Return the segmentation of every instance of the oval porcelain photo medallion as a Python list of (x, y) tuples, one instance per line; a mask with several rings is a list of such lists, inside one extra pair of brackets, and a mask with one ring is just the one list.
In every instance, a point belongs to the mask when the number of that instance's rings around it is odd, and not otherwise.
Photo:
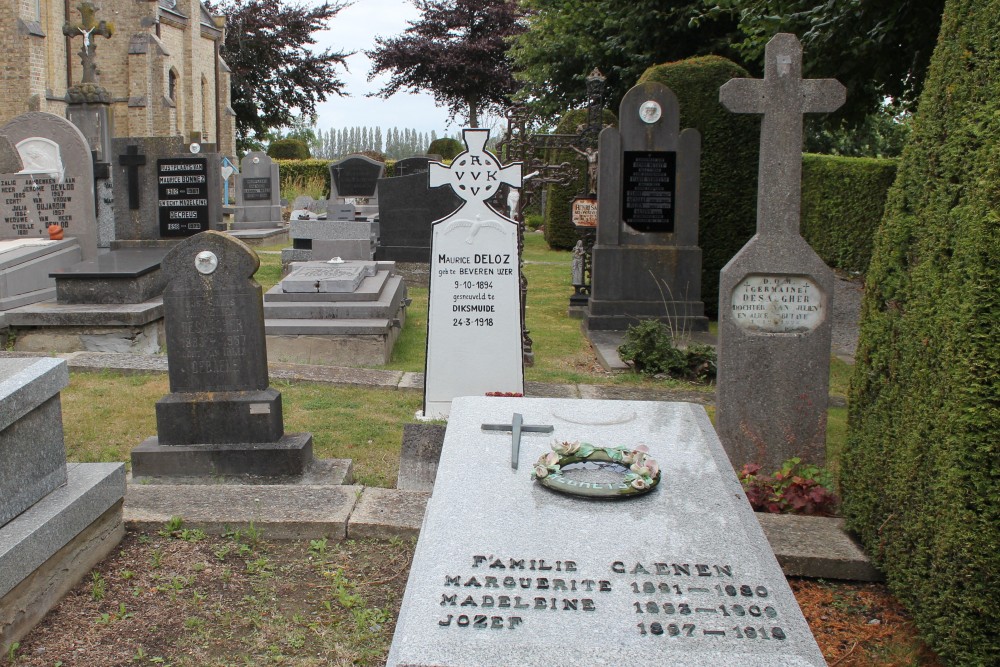
[(560, 442), (552, 444), (552, 451), (544, 455), (534, 464), (532, 478), (546, 488), (563, 493), (591, 498), (607, 499), (630, 498), (648, 493), (658, 486), (661, 476), (658, 464), (648, 454), (648, 448), (641, 446), (632, 449), (625, 447), (596, 447), (588, 443), (574, 442)]

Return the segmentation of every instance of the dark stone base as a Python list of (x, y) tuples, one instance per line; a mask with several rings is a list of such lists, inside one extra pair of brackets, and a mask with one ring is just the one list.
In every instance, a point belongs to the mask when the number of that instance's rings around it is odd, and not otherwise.
[(57, 302), (63, 304), (135, 304), (142, 303), (162, 294), (166, 284), (166, 278), (159, 269), (136, 278), (81, 278), (69, 279), (56, 277), (56, 294)]
[(131, 451), (132, 478), (173, 476), (190, 477), (221, 477), (225, 476), (284, 477), (304, 474), (313, 459), (312, 433), (285, 434), (274, 442), (215, 444), (165, 445), (155, 436), (147, 439)]
[(271, 443), (279, 440), (283, 434), (281, 393), (270, 387), (261, 391), (229, 392), (182, 392), (172, 393), (159, 400), (156, 405), (157, 429), (160, 444), (168, 446), (193, 445), (203, 446), (248, 443)]

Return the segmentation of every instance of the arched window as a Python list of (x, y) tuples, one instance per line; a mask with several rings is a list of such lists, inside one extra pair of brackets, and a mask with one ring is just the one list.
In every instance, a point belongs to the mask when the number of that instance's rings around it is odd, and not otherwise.
[(168, 73), (168, 98), (176, 103), (176, 90), (178, 78), (177, 71), (173, 68), (171, 68)]

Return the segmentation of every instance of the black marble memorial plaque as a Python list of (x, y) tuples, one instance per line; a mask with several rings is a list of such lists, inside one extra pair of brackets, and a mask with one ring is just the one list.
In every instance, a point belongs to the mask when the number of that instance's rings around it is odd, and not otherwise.
[(203, 157), (158, 158), (157, 163), (159, 224), (161, 237), (181, 237), (190, 236), (209, 229), (209, 201), (207, 167), (208, 160)]
[(676, 153), (672, 151), (625, 151), (623, 160), (622, 205), (622, 218), (625, 223), (638, 231), (670, 233), (674, 232), (675, 212), (674, 206), (676, 185)]
[(271, 177), (257, 177), (253, 178), (242, 178), (243, 195), (243, 199), (247, 201), (269, 201), (271, 198)]

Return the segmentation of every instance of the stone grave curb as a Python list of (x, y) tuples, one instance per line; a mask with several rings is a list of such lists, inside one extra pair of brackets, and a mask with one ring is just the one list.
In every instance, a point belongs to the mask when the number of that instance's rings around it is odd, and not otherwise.
[[(183, 517), (185, 527), (202, 529), (215, 535), (252, 524), (268, 539), (310, 539), (417, 538), (431, 493), (355, 485), (344, 486), (288, 485), (260, 486), (203, 485), (151, 485), (129, 484), (124, 509), (125, 525), (132, 530), (157, 531), (173, 516)], [(758, 514), (757, 518), (786, 576), (863, 581), (881, 581), (882, 577), (863, 552), (844, 530), (842, 518)]]

